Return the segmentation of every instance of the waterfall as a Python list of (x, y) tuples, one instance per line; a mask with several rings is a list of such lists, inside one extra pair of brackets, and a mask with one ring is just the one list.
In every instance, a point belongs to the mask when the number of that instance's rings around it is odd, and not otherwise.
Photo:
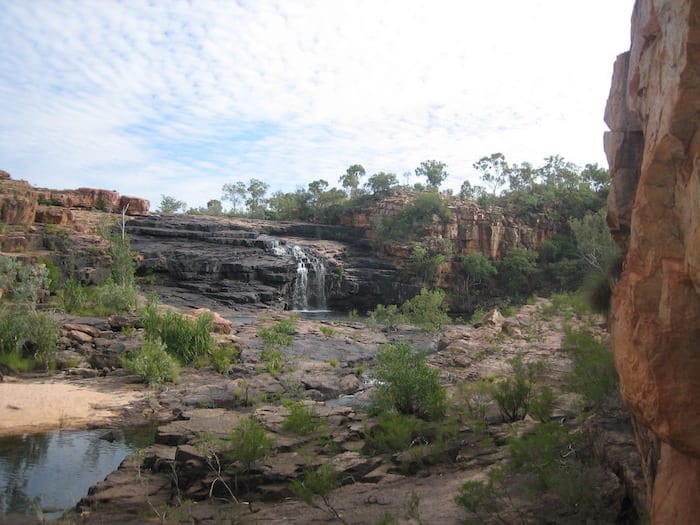
[(324, 259), (309, 249), (298, 245), (289, 246), (275, 239), (270, 242), (270, 249), (275, 255), (283, 257), (292, 257), (297, 263), (296, 277), (293, 281), (292, 290), (290, 298), (290, 307), (294, 310), (327, 310), (325, 283), (326, 268)]

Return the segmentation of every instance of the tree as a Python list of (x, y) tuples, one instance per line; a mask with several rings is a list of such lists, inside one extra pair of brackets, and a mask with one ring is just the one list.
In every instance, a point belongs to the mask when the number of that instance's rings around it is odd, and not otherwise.
[(504, 186), (508, 178), (510, 170), (503, 153), (494, 153), (487, 157), (483, 157), (473, 164), (474, 168), (481, 173), (481, 179), (486, 185), (491, 187), (493, 195), (496, 195), (499, 189)]
[(392, 173), (378, 172), (370, 177), (365, 185), (365, 186), (372, 194), (377, 195), (388, 194), (392, 188), (399, 184), (398, 178)]
[(434, 279), (438, 267), (446, 261), (446, 257), (442, 254), (431, 254), (429, 250), (420, 244), (415, 244), (411, 254), (408, 266), (416, 275), (423, 285), (430, 285)]
[(161, 203), (157, 211), (161, 213), (176, 213), (180, 210), (184, 210), (188, 205), (183, 201), (178, 200), (174, 197), (165, 195), (161, 195), (162, 198)]
[(516, 295), (529, 292), (532, 288), (530, 279), (537, 269), (535, 263), (538, 256), (537, 252), (523, 248), (512, 248), (503, 258), (500, 262), (499, 267), (499, 275), (507, 292)]
[(245, 200), (251, 217), (258, 217), (260, 218), (264, 216), (265, 206), (265, 202), (264, 197), (269, 187), (267, 183), (255, 178), (250, 178), (247, 189), (248, 194), (248, 198)]
[(470, 306), (472, 296), (476, 294), (476, 289), (484, 283), (487, 279), (496, 275), (497, 270), (486, 256), (481, 253), (471, 253), (461, 257), (461, 263), (464, 281), (464, 291), (467, 301), (467, 305)]
[(207, 202), (207, 214), (213, 216), (220, 216), (223, 212), (222, 208), (222, 204), (220, 200), (212, 199)]
[(420, 177), (426, 177), (428, 182), (428, 186), (433, 189), (438, 189), (442, 183), (447, 179), (448, 175), (446, 171), (447, 165), (436, 160), (428, 160), (422, 162), (415, 170), (416, 175)]
[(245, 183), (241, 181), (236, 181), (238, 182), (225, 184), (222, 188), (223, 195), (221, 199), (224, 201), (231, 201), (233, 214), (238, 214), (238, 205), (244, 203), (247, 192)]
[(602, 209), (595, 213), (588, 213), (581, 219), (571, 219), (570, 226), (573, 232), (581, 259), (590, 270), (602, 273), (606, 272), (619, 253), (619, 249), (610, 234), (605, 218), (606, 210)]
[(346, 173), (342, 175), (339, 179), (343, 188), (347, 190), (349, 196), (353, 197), (357, 195), (359, 186), (360, 179), (366, 175), (365, 168), (360, 164), (354, 164), (347, 168)]
[(469, 180), (465, 180), (462, 184), (460, 190), (459, 195), (461, 199), (469, 201), (477, 199), (481, 197), (485, 192), (484, 188), (479, 185), (472, 185)]

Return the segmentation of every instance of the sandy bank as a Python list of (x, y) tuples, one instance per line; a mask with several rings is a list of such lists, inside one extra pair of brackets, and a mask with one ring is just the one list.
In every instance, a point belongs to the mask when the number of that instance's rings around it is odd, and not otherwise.
[(62, 428), (83, 428), (113, 424), (123, 418), (125, 409), (136, 404), (147, 396), (147, 389), (139, 385), (127, 385), (105, 381), (95, 382), (70, 382), (58, 380), (9, 380), (5, 377), (5, 382), (0, 383), (0, 435), (8, 435), (40, 432)]

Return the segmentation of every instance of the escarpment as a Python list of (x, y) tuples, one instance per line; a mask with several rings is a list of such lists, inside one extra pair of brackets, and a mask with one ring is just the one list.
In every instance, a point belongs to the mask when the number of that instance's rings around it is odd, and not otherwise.
[(649, 489), (652, 523), (665, 524), (695, 522), (700, 514), (700, 416), (697, 402), (700, 395), (700, 109), (700, 0), (637, 0), (633, 13), (631, 50), (617, 58), (605, 120), (612, 131), (606, 133), (605, 142), (612, 178), (607, 217), (612, 234), (624, 253), (624, 269), (613, 294), (611, 320), (612, 340), (623, 396), (633, 413)]

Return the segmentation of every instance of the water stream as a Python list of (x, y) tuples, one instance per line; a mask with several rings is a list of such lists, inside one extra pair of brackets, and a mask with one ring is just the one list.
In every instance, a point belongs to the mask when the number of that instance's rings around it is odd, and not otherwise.
[(271, 243), (271, 251), (276, 255), (283, 257), (291, 257), (297, 262), (297, 269), (291, 292), (290, 305), (292, 310), (301, 311), (327, 311), (326, 286), (326, 264), (324, 258), (308, 248), (298, 245), (289, 245), (274, 239)]
[(65, 511), (73, 507), (87, 493), (89, 488), (115, 470), (127, 456), (151, 443), (155, 434), (155, 428), (151, 426), (135, 429), (110, 431), (109, 439), (102, 439), (107, 430), (65, 430), (48, 433), (6, 437), (0, 438), (0, 522), (4, 522), (8, 515), (25, 515), (47, 520), (58, 518)]

